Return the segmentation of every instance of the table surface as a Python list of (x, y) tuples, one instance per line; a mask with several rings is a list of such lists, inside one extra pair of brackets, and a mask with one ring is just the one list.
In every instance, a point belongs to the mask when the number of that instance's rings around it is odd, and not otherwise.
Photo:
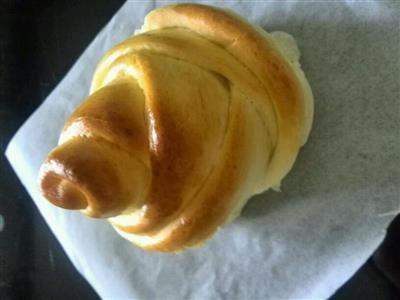
[[(0, 230), (0, 299), (46, 299), (50, 298), (61, 299), (98, 299), (97, 294), (73, 266), (43, 219), (3, 154), (9, 141), (18, 128), (41, 103), (58, 83), (90, 42), (122, 4), (121, 2), (104, 0), (98, 1), (8, 1), (0, 0), (0, 153)], [(330, 299), (398, 299), (399, 293), (393, 285), (380, 270), (386, 265), (399, 266), (399, 260), (395, 262), (378, 253), (378, 268), (372, 258)], [(384, 246), (385, 253), (399, 250), (398, 246)], [(398, 274), (397, 268), (389, 274)]]

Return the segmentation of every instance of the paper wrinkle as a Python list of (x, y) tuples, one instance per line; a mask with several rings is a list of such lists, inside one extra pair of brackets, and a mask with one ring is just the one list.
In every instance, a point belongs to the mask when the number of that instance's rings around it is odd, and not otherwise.
[(129, 1), (123, 6), (94, 40), (61, 82), (20, 129), (9, 144), (6, 155), (45, 219), (75, 266), (103, 298), (158, 299), (305, 299), (326, 299), (360, 267), (383, 239), (388, 224), (395, 216), (385, 213), (399, 210), (400, 146), (398, 136), (400, 125), (398, 106), (400, 62), (396, 54), (399, 50), (399, 3), (376, 1), (315, 2), (305, 1), (251, 1), (202, 2), (230, 8), (269, 31), (284, 31), (294, 36), (301, 53), (301, 64), (313, 90), (315, 101), (315, 120), (309, 141), (301, 151), (294, 167), (282, 184), (282, 192), (269, 191), (253, 197), (237, 220), (221, 229), (204, 247), (179, 254), (166, 254), (143, 251), (121, 238), (106, 221), (90, 219), (76, 212), (70, 212), (52, 206), (40, 196), (37, 183), (37, 173), (48, 152), (55, 146), (64, 123), (75, 108), (88, 94), (93, 74), (97, 63), (106, 51), (132, 34), (141, 26), (145, 15), (154, 7), (170, 3), (166, 1)]

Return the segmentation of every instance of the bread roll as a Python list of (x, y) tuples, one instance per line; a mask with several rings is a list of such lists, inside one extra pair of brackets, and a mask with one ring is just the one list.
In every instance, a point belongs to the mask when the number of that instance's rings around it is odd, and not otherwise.
[(57, 146), (48, 156), (41, 168), (39, 177), (42, 194), (53, 204), (63, 208), (79, 210), (90, 217), (106, 218), (123, 237), (144, 249), (171, 252), (176, 252), (201, 244), (215, 233), (218, 228), (238, 215), (249, 198), (270, 188), (277, 188), (293, 165), (300, 148), (306, 141), (311, 128), (313, 112), (313, 99), (309, 85), (299, 65), (299, 52), (292, 37), (280, 32), (269, 34), (230, 11), (198, 4), (177, 4), (158, 8), (147, 15), (143, 26), (138, 33), (110, 50), (100, 62), (94, 75), (89, 97), (79, 106), (66, 123)]

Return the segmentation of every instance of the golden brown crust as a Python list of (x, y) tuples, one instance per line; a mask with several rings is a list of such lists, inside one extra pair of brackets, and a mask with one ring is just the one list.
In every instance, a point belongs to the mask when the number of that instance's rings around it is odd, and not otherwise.
[(246, 200), (253, 195), (278, 184), (290, 169), (310, 130), (312, 99), (308, 84), (296, 62), (290, 62), (281, 51), (273, 37), (234, 14), (217, 8), (195, 4), (177, 4), (156, 9), (146, 17), (142, 32), (111, 49), (100, 62), (93, 79), (90, 96), (69, 119), (60, 138), (60, 145), (50, 153), (41, 170), (41, 191), (53, 204), (70, 209), (80, 209), (92, 217), (107, 217), (121, 235), (145, 249), (164, 251), (177, 251), (200, 244), (211, 235), (233, 215), (237, 215)]
[[(143, 198), (147, 195), (150, 178), (149, 167), (147, 129), (144, 118), (144, 100), (141, 90), (137, 91), (134, 83), (121, 82), (109, 86), (91, 95), (74, 113), (64, 127), (60, 140), (60, 145), (51, 152), (41, 168), (40, 177), (42, 193), (54, 204), (68, 209), (85, 209), (85, 213), (93, 217), (107, 217), (121, 213), (127, 209), (139, 206), (143, 203)], [(83, 199), (77, 202), (74, 198), (79, 190)]]
[(217, 8), (199, 4), (178, 4), (163, 7), (153, 11), (147, 16), (143, 27), (144, 31), (173, 27), (180, 27), (187, 28), (220, 45), (239, 60), (256, 75), (266, 89), (275, 109), (279, 130), (279, 137), (276, 147), (276, 156), (270, 164), (266, 180), (271, 186), (278, 184), (291, 168), (295, 160), (298, 150), (304, 135), (309, 135), (304, 131), (305, 123), (305, 99), (298, 79), (288, 63), (266, 34), (261, 34), (258, 29), (233, 13)]

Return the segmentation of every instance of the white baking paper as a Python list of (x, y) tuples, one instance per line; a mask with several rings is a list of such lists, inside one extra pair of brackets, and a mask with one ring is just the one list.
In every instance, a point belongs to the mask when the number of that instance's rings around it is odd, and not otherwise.
[(310, 140), (300, 154), (294, 168), (283, 182), (282, 192), (269, 191), (252, 199), (239, 218), (219, 231), (204, 247), (179, 254), (166, 254), (142, 251), (118, 236), (106, 221), (89, 219), (77, 212), (66, 211), (52, 206), (39, 195), (37, 184), (37, 175), (39, 167), (49, 151), (55, 146), (62, 126), (75, 107), (87, 96), (91, 79), (96, 63), (110, 47), (131, 35), (141, 24), (146, 13), (167, 2), (155, 1), (128, 1), (98, 35), (57, 87), (24, 124), (9, 144), (6, 154), (18, 175), (73, 263), (103, 298), (162, 299), (273, 299), (328, 298), (364, 263), (384, 237), (386, 227), (399, 209), (400, 124), (399, 81), (400, 75), (399, 2), (364, 1), (360, 2), (316, 1), (237, 1), (213, 2), (214, 5), (231, 8), (269, 31), (278, 30), (288, 32), (294, 36), (302, 53), (301, 63), (312, 87), (315, 98), (315, 120)]

